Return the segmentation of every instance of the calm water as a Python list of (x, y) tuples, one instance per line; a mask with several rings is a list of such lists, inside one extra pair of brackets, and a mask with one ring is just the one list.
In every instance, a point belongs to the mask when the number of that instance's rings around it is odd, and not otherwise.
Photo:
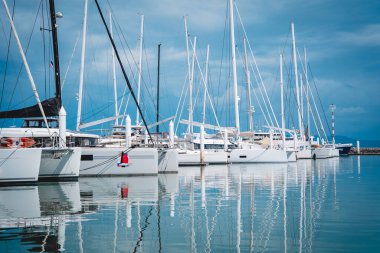
[(305, 161), (284, 165), (236, 165), (180, 168), (180, 173), (152, 177), (108, 178), (80, 178), (79, 182), (39, 184), (35, 186), (0, 187), (0, 252), (227, 252), (380, 252), (380, 156), (364, 156), (314, 161)]

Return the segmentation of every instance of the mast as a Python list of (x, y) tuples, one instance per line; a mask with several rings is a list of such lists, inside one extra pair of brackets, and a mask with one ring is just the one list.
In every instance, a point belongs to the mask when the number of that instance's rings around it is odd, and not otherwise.
[(78, 97), (77, 120), (76, 121), (76, 131), (80, 130), (81, 117), (82, 105), (83, 91), (84, 75), (85, 59), (86, 41), (87, 21), (88, 0), (84, 0), (84, 13), (83, 24), (82, 45), (81, 59), (80, 74), (79, 88)]
[(55, 76), (56, 92), (55, 96), (59, 103), (58, 104), (60, 108), (62, 104), (61, 95), (60, 73), (59, 62), (59, 58), (58, 43), (57, 32), (56, 15), (55, 11), (54, 0), (49, 0), (50, 8), (51, 26), (53, 45), (54, 65)]
[(336, 107), (334, 104), (331, 104), (330, 107), (332, 114), (332, 143), (335, 149), (335, 115), (334, 115)]
[(104, 25), (111, 43), (117, 59), (119, 64), (122, 71), (123, 76), (126, 82), (131, 95), (138, 109), (144, 125), (148, 134), (149, 135), (151, 140), (153, 141), (152, 137), (151, 136), (146, 122), (144, 117), (143, 116), (142, 111), (140, 107), (137, 102), (137, 99), (127, 75), (119, 54), (116, 47), (115, 43), (110, 33), (110, 31), (107, 25), (103, 14), (101, 10), (99, 5), (98, 0), (95, 0), (96, 6), (100, 15), (103, 25)]
[[(111, 49), (112, 55), (112, 60), (113, 78), (114, 98), (115, 117), (115, 125), (118, 125), (118, 117), (119, 115), (117, 97), (117, 91), (116, 74), (115, 57), (115, 53), (113, 49)], [(109, 12), (110, 28), (110, 32), (112, 38), (113, 36), (112, 21), (111, 12)]]
[[(158, 61), (157, 78), (157, 100), (156, 121), (158, 123), (159, 121), (159, 100), (160, 82), (160, 53), (161, 43), (159, 43), (158, 46)], [(159, 133), (159, 124), (156, 125), (156, 132)]]
[(300, 102), (301, 118), (303, 122), (304, 116), (303, 100), (303, 92), (304, 88), (302, 74), (300, 73), (299, 77), (300, 75)]
[[(140, 35), (140, 39), (139, 58), (139, 67), (138, 65), (139, 71), (138, 80), (137, 89), (138, 87), (137, 94), (137, 101), (139, 105), (140, 103), (140, 95), (142, 72), (142, 56), (143, 42), (144, 24), (144, 15), (141, 15), (141, 22)], [(139, 125), (139, 113), (137, 109), (136, 114), (136, 125)], [(157, 120), (158, 122), (158, 119)]]
[(18, 34), (12, 18), (10, 14), (6, 0), (3, 0), (4, 7), (5, 7), (8, 18), (14, 35), (23, 61), (30, 83), (31, 86), (38, 104), (40, 110), (47, 128), (50, 137), (52, 136), (51, 135), (48, 123), (46, 118), (45, 113), (38, 94), (33, 77), (32, 76), (25, 54), (18, 36)]
[(280, 80), (281, 98), (281, 125), (282, 131), (281, 129), (282, 134), (282, 138), (284, 147), (285, 149), (285, 125), (284, 108), (284, 92), (283, 75), (283, 56), (284, 55), (280, 54)]
[(303, 134), (303, 130), (301, 114), (300, 107), (300, 96), (299, 92), (298, 75), (297, 61), (296, 52), (295, 34), (294, 27), (294, 23), (291, 23), (292, 35), (293, 56), (294, 69), (295, 75), (296, 93), (297, 108), (298, 116), (298, 122), (300, 134), (300, 138), (302, 139), (304, 138)]
[[(185, 35), (186, 49), (187, 57), (187, 61), (188, 73), (187, 73), (189, 85), (190, 87), (191, 79), (191, 70), (190, 59), (189, 42), (189, 37), (187, 23), (187, 18), (188, 17), (184, 16)], [(189, 113), (189, 123), (190, 121), (189, 128), (189, 132), (191, 132), (191, 125), (192, 121), (190, 119), (190, 104), (188, 109)], [(191, 100), (190, 98), (191, 94), (189, 96), (189, 100)]]
[(205, 77), (205, 88), (203, 100), (203, 111), (202, 115), (203, 117), (202, 121), (204, 125), (205, 122), (206, 114), (206, 100), (207, 94), (208, 74), (209, 56), (209, 45), (207, 45), (206, 60)]
[(196, 55), (196, 46), (197, 38), (195, 35), (194, 39), (193, 48), (193, 52), (190, 78), (189, 87), (189, 132), (191, 136), (193, 133), (193, 94), (194, 76), (195, 61)]
[[(307, 54), (306, 47), (304, 47), (305, 67), (305, 79), (307, 85), (308, 83), (308, 69)], [(310, 140), (310, 126), (311, 128), (310, 121), (310, 105), (311, 104), (307, 103), (307, 122), (308, 130), (307, 135)], [(309, 87), (310, 86), (306, 85), (306, 93), (307, 99), (308, 101), (309, 91)]]
[(230, 10), (230, 23), (231, 43), (231, 49), (232, 61), (233, 81), (234, 94), (235, 114), (235, 126), (237, 130), (237, 135), (239, 139), (240, 132), (239, 113), (239, 109), (238, 100), (239, 102), (238, 91), (237, 77), (236, 66), (236, 54), (235, 49), (236, 45), (235, 43), (234, 22), (234, 12), (233, 1), (235, 0), (229, 0)]
[(253, 118), (252, 113), (253, 113), (251, 101), (251, 87), (250, 72), (248, 66), (248, 61), (246, 44), (246, 40), (244, 37), (244, 49), (245, 61), (245, 65), (247, 85), (247, 94), (248, 106), (249, 124), (249, 132), (252, 133), (253, 133)]

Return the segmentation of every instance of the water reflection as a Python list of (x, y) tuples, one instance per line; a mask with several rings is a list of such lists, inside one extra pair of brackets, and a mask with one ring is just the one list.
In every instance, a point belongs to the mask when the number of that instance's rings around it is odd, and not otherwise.
[(79, 182), (41, 184), (34, 186), (0, 188), (0, 252), (36, 251), (55, 252), (65, 250), (69, 252), (212, 252), (228, 251), (237, 252), (276, 251), (291, 252), (308, 252), (326, 249), (318, 238), (321, 226), (325, 226), (327, 220), (333, 220), (332, 212), (342, 212), (341, 203), (344, 196), (340, 188), (339, 177), (352, 170), (346, 167), (349, 163), (338, 159), (314, 160), (304, 160), (287, 164), (239, 164), (181, 168), (178, 174), (161, 174), (157, 176), (139, 177), (80, 178)]
[(55, 252), (59, 250), (63, 250), (65, 246), (66, 222), (67, 222), (66, 215), (74, 215), (81, 212), (81, 204), (79, 194), (79, 186), (78, 182), (70, 182), (66, 183), (42, 184), (38, 186), (27, 186), (5, 187), (0, 188), (0, 201), (1, 205), (0, 210), (0, 249), (6, 249), (5, 252), (22, 252), (26, 250), (42, 252)]

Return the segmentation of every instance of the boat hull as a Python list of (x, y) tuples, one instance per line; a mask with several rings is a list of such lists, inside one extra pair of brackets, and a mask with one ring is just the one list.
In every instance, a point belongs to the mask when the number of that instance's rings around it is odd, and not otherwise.
[(128, 154), (129, 161), (127, 166), (123, 167), (118, 165), (120, 162), (120, 154), (127, 149), (124, 147), (107, 148), (99, 147), (97, 148), (82, 148), (82, 154), (80, 164), (80, 176), (116, 176), (151, 175), (156, 175), (158, 172), (158, 152), (156, 148), (136, 148), (129, 151)]
[(178, 161), (180, 166), (189, 166), (203, 164), (227, 164), (228, 162), (228, 153), (222, 150), (205, 150), (202, 155), (202, 160), (201, 158), (201, 154), (200, 150), (186, 150), (188, 151), (179, 152), (178, 155)]
[(173, 149), (167, 149), (163, 150), (159, 150), (158, 153), (158, 172), (161, 173), (178, 173), (178, 165), (179, 163), (178, 158), (178, 154), (177, 150)]
[(312, 150), (312, 158), (315, 159), (322, 159), (334, 157), (335, 154), (336, 156), (336, 152), (334, 148), (326, 147), (322, 147), (320, 148), (316, 148)]
[(298, 158), (296, 159), (311, 159), (312, 157), (312, 151), (309, 149), (305, 149), (297, 151), (296, 157)]
[(64, 148), (60, 149), (48, 148), (43, 148), (41, 158), (41, 162), (39, 174), (39, 180), (44, 181), (49, 180), (76, 180), (79, 175), (79, 169), (81, 153), (81, 148)]
[(287, 161), (290, 162), (296, 162), (297, 158), (296, 156), (296, 152), (295, 151), (291, 151), (287, 150), (286, 152), (287, 156)]
[(339, 151), (339, 155), (348, 155), (352, 147), (352, 144), (340, 144), (342, 145), (337, 144), (336, 147), (336, 149), (340, 150)]
[(0, 149), (0, 184), (24, 183), (29, 182), (36, 182), (38, 179), (39, 170), (40, 166), (42, 149), (40, 148), (10, 148), (8, 149)]
[(230, 163), (284, 163), (288, 162), (286, 151), (282, 150), (272, 149), (234, 149), (229, 152), (229, 156), (228, 161)]

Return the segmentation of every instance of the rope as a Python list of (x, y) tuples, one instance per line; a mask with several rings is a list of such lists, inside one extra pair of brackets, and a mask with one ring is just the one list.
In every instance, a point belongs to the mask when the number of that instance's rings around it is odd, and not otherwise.
[(73, 57), (74, 57), (74, 54), (76, 50), (77, 44), (79, 40), (80, 36), (80, 34), (79, 32), (74, 46), (74, 47), (73, 51), (69, 60), (69, 62), (65, 73), (61, 87), (61, 89), (62, 91), (65, 84), (68, 72), (69, 72)]
[[(120, 154), (117, 155), (112, 157), (107, 160), (94, 165), (84, 169), (80, 169), (80, 171), (85, 171), (95, 168), (105, 165), (114, 161), (120, 157)], [(102, 171), (97, 174), (98, 175), (103, 174), (107, 169), (108, 171), (109, 167), (107, 168), (106, 166), (106, 168), (102, 170)], [(129, 148), (126, 150), (121, 152), (127, 153), (133, 149), (134, 148)]]
[[(35, 17), (32, 30), (29, 36), (27, 45), (25, 49), (25, 55), (27, 54), (30, 44), (31, 40), (34, 30), (36, 23), (38, 17), (39, 11), (41, 8), (42, 0), (41, 0), (40, 4), (38, 8), (37, 13)], [(23, 68), (23, 64), (21, 64), (16, 81), (16, 83), (12, 92), (8, 106), (8, 110), (9, 109), (11, 108), (11, 104), (16, 90), (16, 88), (18, 84), (21, 74), (21, 72)], [(22, 93), (22, 89), (20, 89), (20, 93)]]
[(0, 168), (14, 153), (19, 149), (21, 148), (18, 147), (16, 148), (15, 149), (8, 157), (4, 158), (4, 159), (0, 165)]

